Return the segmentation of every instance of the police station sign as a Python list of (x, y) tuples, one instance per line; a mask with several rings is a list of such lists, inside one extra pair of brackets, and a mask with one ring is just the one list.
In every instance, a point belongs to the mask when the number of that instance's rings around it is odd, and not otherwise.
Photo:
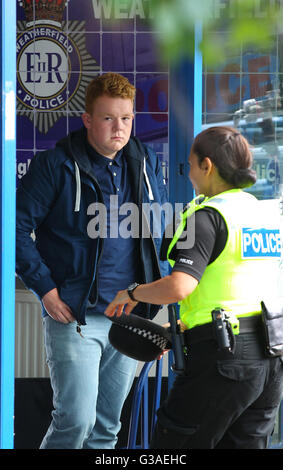
[(129, 0), (125, 1), (121, 0), (92, 0), (93, 13), (95, 18), (116, 19), (131, 19), (137, 17), (142, 19), (149, 18), (153, 18), (152, 4), (152, 0)]

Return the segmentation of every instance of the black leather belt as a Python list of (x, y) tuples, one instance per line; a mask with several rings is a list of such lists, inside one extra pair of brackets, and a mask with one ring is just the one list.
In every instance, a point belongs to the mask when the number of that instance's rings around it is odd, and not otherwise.
[[(191, 344), (207, 340), (215, 339), (215, 337), (212, 323), (208, 323), (203, 325), (194, 327), (190, 329), (184, 331), (184, 337), (185, 343), (188, 347)], [(260, 329), (262, 325), (262, 318), (260, 314), (255, 316), (247, 317), (243, 317), (239, 318), (239, 330), (240, 334), (254, 332)]]

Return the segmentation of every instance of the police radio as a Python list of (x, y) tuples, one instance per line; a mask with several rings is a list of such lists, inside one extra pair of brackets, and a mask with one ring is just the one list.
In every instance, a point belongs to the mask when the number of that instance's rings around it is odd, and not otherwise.
[(211, 312), (212, 318), (212, 322), (214, 333), (215, 338), (217, 343), (220, 350), (225, 350), (231, 352), (234, 348), (233, 342), (234, 337), (231, 326), (229, 322), (226, 318), (224, 310), (219, 308), (220, 309), (215, 309)]

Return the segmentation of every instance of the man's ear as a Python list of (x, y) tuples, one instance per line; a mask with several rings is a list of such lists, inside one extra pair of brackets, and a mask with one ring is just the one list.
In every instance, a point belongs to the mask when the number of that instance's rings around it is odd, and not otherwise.
[(83, 113), (82, 115), (82, 119), (84, 126), (88, 129), (90, 128), (91, 124), (91, 117), (89, 113)]

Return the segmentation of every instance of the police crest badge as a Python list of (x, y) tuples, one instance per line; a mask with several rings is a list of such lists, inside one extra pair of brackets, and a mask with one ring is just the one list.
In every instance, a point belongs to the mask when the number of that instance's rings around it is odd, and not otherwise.
[[(18, 0), (20, 7), (24, 9), (26, 21), (17, 21), (18, 32), (17, 39), (17, 108), (18, 114), (27, 116), (34, 124), (41, 133), (46, 134), (62, 116), (68, 112), (70, 116), (80, 116), (79, 112), (84, 110), (85, 89), (95, 74), (99, 72), (100, 68), (96, 60), (87, 52), (85, 37), (84, 21), (63, 20), (66, 5), (71, 0)], [(77, 73), (72, 73), (73, 69)]]

